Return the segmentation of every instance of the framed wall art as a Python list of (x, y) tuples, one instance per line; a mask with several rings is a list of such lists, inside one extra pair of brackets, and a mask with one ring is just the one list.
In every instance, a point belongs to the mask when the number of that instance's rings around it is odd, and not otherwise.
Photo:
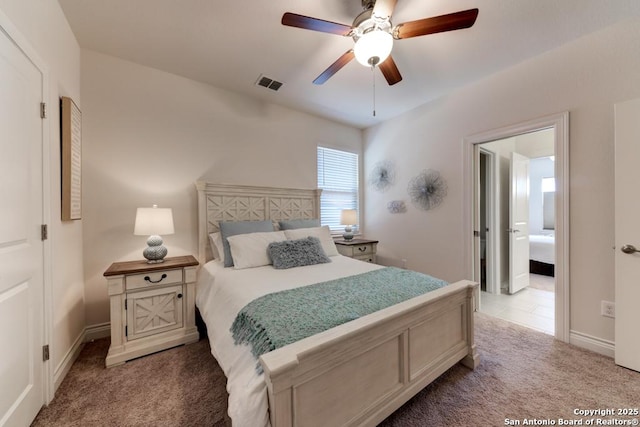
[(81, 219), (82, 211), (82, 146), (81, 129), (82, 127), (81, 112), (70, 97), (61, 97), (61, 161), (62, 175), (61, 216), (63, 221), (70, 220), (77, 220)]

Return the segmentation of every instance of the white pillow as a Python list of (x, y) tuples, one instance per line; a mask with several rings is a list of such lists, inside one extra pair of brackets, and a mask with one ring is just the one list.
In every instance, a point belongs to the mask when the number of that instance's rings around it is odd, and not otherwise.
[(294, 240), (308, 237), (309, 236), (317, 237), (320, 241), (323, 249), (327, 256), (335, 256), (339, 255), (330, 231), (329, 226), (321, 226), (323, 227), (304, 228), (284, 230), (287, 239)]
[(275, 231), (273, 232), (259, 232), (234, 235), (227, 238), (234, 263), (234, 269), (240, 269), (263, 266), (273, 264), (268, 254), (267, 248), (270, 243), (284, 241), (288, 239), (283, 231)]
[(220, 260), (224, 263), (224, 253), (221, 234), (220, 232), (209, 233), (210, 246), (212, 251), (213, 259)]

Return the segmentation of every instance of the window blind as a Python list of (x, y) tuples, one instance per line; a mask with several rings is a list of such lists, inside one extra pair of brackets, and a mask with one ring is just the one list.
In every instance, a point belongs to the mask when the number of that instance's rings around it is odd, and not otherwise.
[(318, 187), (322, 189), (321, 202), (321, 224), (329, 226), (332, 231), (339, 232), (343, 231), (345, 226), (339, 222), (342, 209), (357, 209), (359, 219), (358, 168), (358, 155), (353, 153), (318, 146), (317, 151)]

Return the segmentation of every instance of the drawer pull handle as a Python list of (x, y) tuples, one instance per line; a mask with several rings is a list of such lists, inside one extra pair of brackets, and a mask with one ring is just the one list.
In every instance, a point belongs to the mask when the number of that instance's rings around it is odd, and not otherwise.
[(358, 250), (361, 252), (365, 252), (367, 249), (368, 248), (364, 246), (362, 247), (358, 247)]
[(183, 294), (182, 293), (178, 293), (177, 296), (178, 299), (182, 298)]
[(146, 276), (145, 275), (144, 280), (149, 282), (152, 283), (158, 283), (160, 282), (168, 276), (166, 274), (162, 274), (162, 275), (159, 280), (155, 281), (151, 280), (152, 279), (148, 276)]

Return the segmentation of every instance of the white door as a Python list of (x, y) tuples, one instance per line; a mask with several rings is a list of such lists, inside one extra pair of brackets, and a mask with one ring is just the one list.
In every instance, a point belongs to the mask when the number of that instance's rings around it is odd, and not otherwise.
[(43, 125), (40, 117), (43, 77), (39, 71), (8, 35), (0, 24), (0, 426), (25, 426), (30, 424), (44, 403), (43, 386), (43, 253), (44, 247), (41, 237), (41, 226), (43, 219), (43, 178), (42, 174), (43, 154)]
[(473, 239), (473, 277), (476, 282), (481, 283), (481, 234), (480, 230), (481, 224), (480, 220), (481, 216), (480, 199), (481, 195), (480, 188), (481, 184), (480, 173), (480, 145), (478, 144), (473, 146), (473, 158), (474, 178), (473, 182), (474, 186), (473, 194), (474, 198), (473, 203), (473, 222), (474, 226)]
[(510, 166), (510, 191), (509, 214), (509, 293), (512, 294), (524, 288), (529, 286), (529, 158), (512, 151)]
[(497, 204), (497, 154), (487, 149), (480, 148), (486, 160), (486, 166), (485, 179), (486, 185), (485, 189), (486, 193), (486, 226), (485, 230), (486, 242), (485, 247), (487, 292), (497, 294), (501, 294), (500, 265), (500, 260), (498, 244), (500, 233), (500, 218), (498, 214), (499, 207), (499, 203)]
[(640, 253), (634, 251), (633, 248), (640, 250), (640, 200), (637, 179), (638, 162), (640, 158), (640, 99), (615, 105), (615, 274), (615, 363), (640, 372), (640, 332), (638, 328), (640, 324)]

